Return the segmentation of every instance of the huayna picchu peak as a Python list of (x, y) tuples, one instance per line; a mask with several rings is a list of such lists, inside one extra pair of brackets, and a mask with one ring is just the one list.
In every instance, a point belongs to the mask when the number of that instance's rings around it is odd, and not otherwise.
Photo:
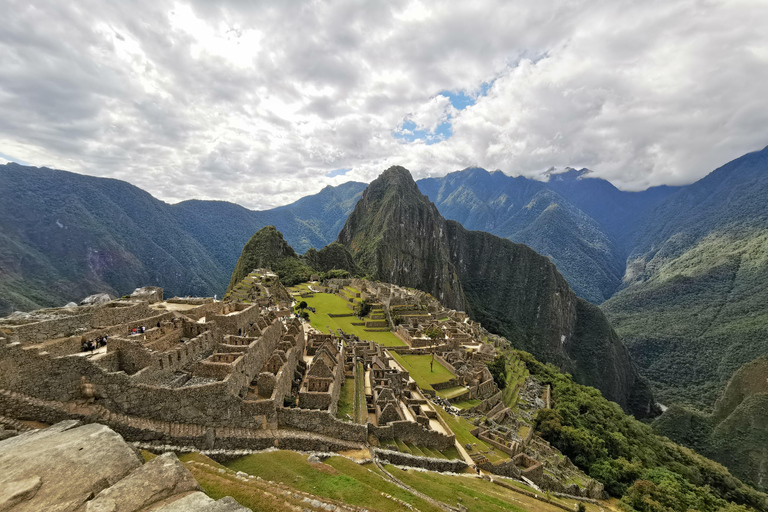
[(657, 413), (650, 387), (638, 374), (627, 351), (598, 308), (577, 297), (551, 261), (525, 246), (482, 232), (468, 231), (455, 221), (446, 221), (427, 197), (420, 192), (409, 171), (401, 167), (392, 167), (384, 172), (365, 190), (338, 237), (338, 241), (349, 249), (361, 269), (373, 278), (423, 290), (452, 308), (463, 309), (494, 332), (507, 337), (518, 348), (529, 351), (535, 356), (573, 374), (577, 381), (600, 389), (604, 395), (639, 417), (652, 416)]

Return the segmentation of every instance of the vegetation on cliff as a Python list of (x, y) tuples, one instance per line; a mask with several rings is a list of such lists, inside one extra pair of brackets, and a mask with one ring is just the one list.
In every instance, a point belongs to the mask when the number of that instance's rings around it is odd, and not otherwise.
[(253, 270), (259, 268), (269, 268), (276, 273), (285, 286), (291, 286), (300, 282), (308, 281), (314, 271), (304, 263), (285, 240), (280, 232), (273, 226), (266, 226), (253, 235), (243, 248), (241, 256), (232, 274), (228, 290), (230, 290), (246, 277)]
[(654, 433), (652, 428), (623, 413), (617, 405), (606, 400), (597, 390), (577, 384), (568, 376), (561, 373), (552, 365), (539, 363), (529, 354), (520, 352), (519, 357), (524, 360), (531, 375), (552, 387), (553, 409), (542, 409), (537, 414), (535, 427), (544, 438), (560, 450), (592, 477), (603, 483), (610, 494), (621, 498), (627, 509), (640, 511), (737, 510), (728, 501), (766, 511), (768, 504), (766, 496), (756, 491), (734, 477), (721, 465)]
[(768, 470), (765, 463), (768, 458), (768, 376), (768, 356), (763, 356), (741, 367), (734, 375), (716, 403), (713, 413), (707, 414), (678, 405), (671, 407), (652, 424), (655, 431), (722, 463), (741, 479), (763, 490), (768, 490)]
[(163, 287), (167, 295), (221, 296), (244, 245), (257, 230), (266, 225), (275, 225), (292, 245), (302, 252), (312, 247), (322, 247), (334, 240), (366, 184), (351, 182), (335, 187), (327, 187), (317, 194), (303, 198), (295, 203), (270, 210), (254, 211), (228, 202), (191, 200), (171, 205), (156, 199), (146, 192), (125, 182), (9, 163), (0, 168), (0, 317), (16, 309), (25, 310), (61, 305), (101, 291), (120, 296), (148, 283)]

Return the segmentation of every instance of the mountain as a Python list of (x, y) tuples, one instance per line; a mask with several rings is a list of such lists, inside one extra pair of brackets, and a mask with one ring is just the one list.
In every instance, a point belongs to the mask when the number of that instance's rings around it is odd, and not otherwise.
[(169, 295), (222, 295), (244, 245), (260, 227), (274, 225), (284, 232), (290, 243), (305, 250), (312, 246), (321, 247), (334, 240), (366, 184), (352, 182), (336, 187), (327, 187), (317, 194), (303, 198), (294, 204), (264, 211), (253, 211), (231, 203), (216, 201), (187, 201), (174, 205), (159, 201), (143, 190), (118, 180), (90, 177), (67, 172), (10, 163), (0, 167), (0, 316), (17, 309), (28, 310), (46, 306), (59, 306), (97, 292), (122, 295), (148, 283), (161, 285)]
[(596, 387), (607, 397), (640, 417), (654, 413), (654, 402), (647, 383), (637, 373), (626, 350), (598, 308), (577, 297), (552, 262), (526, 246), (483, 232), (466, 230), (458, 222), (445, 220), (426, 196), (421, 193), (407, 170), (401, 167), (391, 167), (369, 185), (336, 240), (347, 247), (360, 267), (374, 278), (417, 288), (432, 294), (449, 307), (465, 310), (490, 330), (506, 336), (518, 347), (573, 374), (576, 380)]
[(768, 188), (768, 149), (742, 156), (714, 171), (700, 181), (679, 190), (658, 204), (642, 221), (635, 246), (629, 256), (622, 289), (601, 307), (625, 342), (643, 374), (650, 379), (662, 403), (682, 402), (708, 412), (729, 379), (740, 366), (768, 352)]
[(763, 356), (742, 366), (733, 376), (717, 401), (712, 414), (706, 414), (677, 405), (671, 407), (652, 424), (656, 432), (724, 464), (737, 477), (763, 491), (768, 490), (768, 399), (768, 356)]
[(485, 231), (529, 246), (552, 260), (579, 296), (598, 304), (611, 297), (620, 286), (626, 257), (626, 239), (636, 219), (655, 203), (674, 190), (669, 187), (658, 187), (642, 192), (622, 192), (605, 180), (588, 177), (589, 171), (572, 169), (565, 173), (551, 175), (547, 183), (521, 177), (510, 177), (499, 171), (491, 172), (476, 167), (448, 174), (444, 177), (423, 179), (418, 182), (420, 190), (432, 200), (444, 217), (460, 222), (467, 229)]
[(291, 286), (299, 282), (308, 281), (312, 273), (312, 269), (306, 266), (293, 249), (284, 239), (282, 234), (273, 226), (266, 226), (253, 235), (243, 248), (231, 277), (227, 291), (231, 290), (247, 276), (253, 269), (268, 268), (277, 273), (281, 281), (287, 286)]
[(450, 244), (443, 220), (434, 205), (425, 200), (408, 171), (400, 167), (393, 167), (386, 171), (367, 188), (339, 234), (337, 242), (349, 249), (361, 270), (375, 279), (421, 289), (429, 292), (448, 307), (466, 311), (467, 302), (450, 255)]

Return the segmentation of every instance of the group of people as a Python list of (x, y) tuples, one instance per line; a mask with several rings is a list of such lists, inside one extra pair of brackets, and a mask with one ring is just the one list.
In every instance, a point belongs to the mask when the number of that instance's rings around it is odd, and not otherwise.
[(130, 333), (130, 335), (142, 334), (146, 332), (146, 330), (145, 326), (140, 326), (142, 327), (133, 328)]
[(98, 338), (90, 340), (83, 340), (81, 344), (81, 348), (82, 352), (89, 352), (93, 353), (97, 348), (103, 347), (107, 345), (108, 335), (105, 335)]

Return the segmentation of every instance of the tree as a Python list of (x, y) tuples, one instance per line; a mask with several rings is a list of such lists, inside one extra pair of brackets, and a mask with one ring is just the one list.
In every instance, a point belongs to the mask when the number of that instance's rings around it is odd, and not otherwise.
[(306, 301), (301, 301), (296, 307), (302, 311), (308, 307), (308, 305)]
[(496, 384), (499, 389), (504, 389), (506, 386), (506, 363), (505, 359), (503, 355), (499, 354), (495, 358), (492, 362), (486, 364)]
[(428, 327), (424, 334), (428, 337), (433, 340), (439, 338), (443, 336), (443, 331), (438, 327), (433, 325), (429, 327)]
[(367, 300), (363, 300), (359, 305), (356, 310), (356, 314), (360, 317), (364, 317), (368, 315), (372, 309), (371, 305)]

